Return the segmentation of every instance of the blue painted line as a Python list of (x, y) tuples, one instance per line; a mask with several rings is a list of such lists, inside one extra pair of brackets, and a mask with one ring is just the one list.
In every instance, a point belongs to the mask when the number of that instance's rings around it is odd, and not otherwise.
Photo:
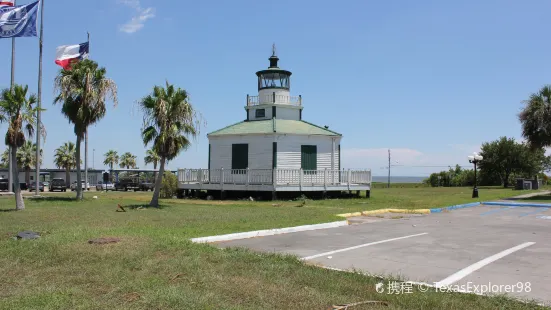
[(542, 208), (533, 212), (524, 213), (519, 216), (520, 217), (522, 217), (535, 214), (539, 213), (544, 212), (550, 209), (551, 208)]
[(516, 206), (511, 206), (507, 208), (504, 208), (496, 209), (482, 213), (479, 215), (483, 216), (496, 213), (503, 211), (505, 211), (511, 209), (516, 208)]
[(525, 207), (551, 207), (551, 204), (539, 203), (527, 203), (507, 202), (483, 202), (482, 204), (486, 205), (505, 206)]
[(441, 208), (430, 209), (431, 213), (439, 213), (448, 210), (448, 211), (452, 210), (465, 208), (477, 206), (481, 204), (480, 202), (473, 202), (475, 203), (471, 203), (459, 205), (450, 206)]

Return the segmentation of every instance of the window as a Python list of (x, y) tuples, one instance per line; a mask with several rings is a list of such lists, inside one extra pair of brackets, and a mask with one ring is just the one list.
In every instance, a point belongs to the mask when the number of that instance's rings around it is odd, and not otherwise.
[(255, 112), (255, 117), (258, 118), (264, 118), (265, 116), (265, 109), (256, 109)]
[(315, 145), (302, 145), (301, 148), (301, 168), (304, 170), (317, 170), (317, 146)]
[(248, 168), (248, 144), (232, 144), (232, 169), (244, 169)]

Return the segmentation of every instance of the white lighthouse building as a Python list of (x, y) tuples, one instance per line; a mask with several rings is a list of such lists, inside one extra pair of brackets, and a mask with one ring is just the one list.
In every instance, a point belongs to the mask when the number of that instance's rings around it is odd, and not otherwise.
[(340, 146), (342, 135), (325, 127), (315, 125), (304, 120), (302, 96), (292, 96), (290, 92), (291, 72), (278, 67), (278, 59), (274, 46), (268, 69), (256, 72), (258, 80), (258, 96), (247, 96), (245, 109), (246, 119), (208, 134), (209, 148), (208, 169), (180, 169), (179, 174), (179, 187), (184, 190), (206, 190), (219, 196), (246, 194), (253, 191), (271, 193), (274, 199), (278, 193), (316, 192), (323, 195), (339, 193), (343, 191), (366, 190), (369, 196), (371, 181), (371, 172), (367, 170), (341, 170)]

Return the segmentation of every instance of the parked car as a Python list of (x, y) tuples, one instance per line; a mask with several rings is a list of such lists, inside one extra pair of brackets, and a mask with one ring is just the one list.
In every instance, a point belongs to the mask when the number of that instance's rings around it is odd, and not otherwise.
[(67, 188), (65, 180), (60, 178), (54, 178), (51, 182), (49, 187), (49, 191), (51, 192), (57, 190), (64, 192), (65, 192)]
[[(31, 183), (28, 187), (29, 191), (31, 192), (36, 190), (36, 182), (31, 182)], [(44, 184), (43, 182), (39, 182), (39, 190), (40, 192), (44, 192)]]
[[(0, 190), (3, 191), (7, 191), (8, 189), (8, 179), (6, 178), (2, 179), (0, 179)], [(25, 190), (28, 189), (27, 185), (25, 182), (21, 183), (20, 181), (20, 188), (21, 190)]]
[(154, 183), (153, 183), (144, 182), (139, 184), (139, 190), (142, 191), (146, 191), (150, 190), (153, 191), (154, 189)]
[(99, 191), (106, 190), (104, 191), (115, 190), (115, 187), (113, 183), (109, 181), (105, 182), (99, 181), (97, 185), (96, 186), (96, 190)]
[[(85, 190), (90, 190), (90, 186), (88, 182), (87, 181), (85, 185), (85, 181), (81, 181), (81, 188)], [(72, 191), (76, 191), (76, 187), (77, 181), (74, 181), (71, 185), (70, 187)]]
[(0, 179), (0, 190), (5, 191), (9, 190), (8, 189), (8, 179)]
[(139, 189), (139, 187), (138, 183), (131, 179), (122, 179), (115, 183), (115, 191), (122, 190), (126, 191), (130, 189), (135, 189), (133, 190)]

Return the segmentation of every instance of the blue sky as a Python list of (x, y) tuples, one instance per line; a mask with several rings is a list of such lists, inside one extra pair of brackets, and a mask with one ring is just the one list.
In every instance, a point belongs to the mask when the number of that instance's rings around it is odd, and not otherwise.
[[(167, 80), (189, 91), (192, 102), (207, 122), (193, 146), (169, 164), (169, 168), (206, 167), (208, 148), (207, 133), (244, 119), (245, 94), (256, 95), (256, 71), (267, 67), (272, 43), (276, 43), (281, 67), (293, 72), (291, 93), (303, 96), (304, 119), (342, 133), (343, 168), (371, 168), (374, 175), (386, 175), (387, 148), (392, 150), (394, 160), (405, 166), (393, 168), (393, 175), (422, 176), (442, 168), (410, 167), (416, 166), (468, 164), (466, 156), (479, 148), (482, 142), (496, 139), (504, 135), (520, 139), (520, 125), (517, 118), (523, 100), (551, 80), (550, 42), (548, 38), (550, 2), (545, 0), (523, 1), (303, 1), (159, 1), (145, 0), (53, 1), (45, 2), (43, 106), (48, 110), (42, 115), (48, 134), (44, 147), (44, 167), (53, 167), (53, 150), (64, 142), (75, 139), (72, 127), (52, 103), (54, 78), (60, 68), (54, 64), (56, 46), (86, 42), (86, 31), (91, 32), (91, 58), (107, 68), (108, 74), (118, 85), (119, 104), (115, 109), (109, 104), (107, 116), (90, 130), (90, 167), (95, 148), (95, 168), (103, 168), (103, 154), (109, 149), (136, 154), (142, 168), (145, 149), (140, 139), (141, 115), (133, 109), (136, 101)], [(28, 85), (33, 92), (37, 91), (38, 38), (17, 38), (16, 82)], [(0, 40), (0, 88), (9, 87), (11, 40)], [(21, 0), (17, 4), (32, 2)]]

